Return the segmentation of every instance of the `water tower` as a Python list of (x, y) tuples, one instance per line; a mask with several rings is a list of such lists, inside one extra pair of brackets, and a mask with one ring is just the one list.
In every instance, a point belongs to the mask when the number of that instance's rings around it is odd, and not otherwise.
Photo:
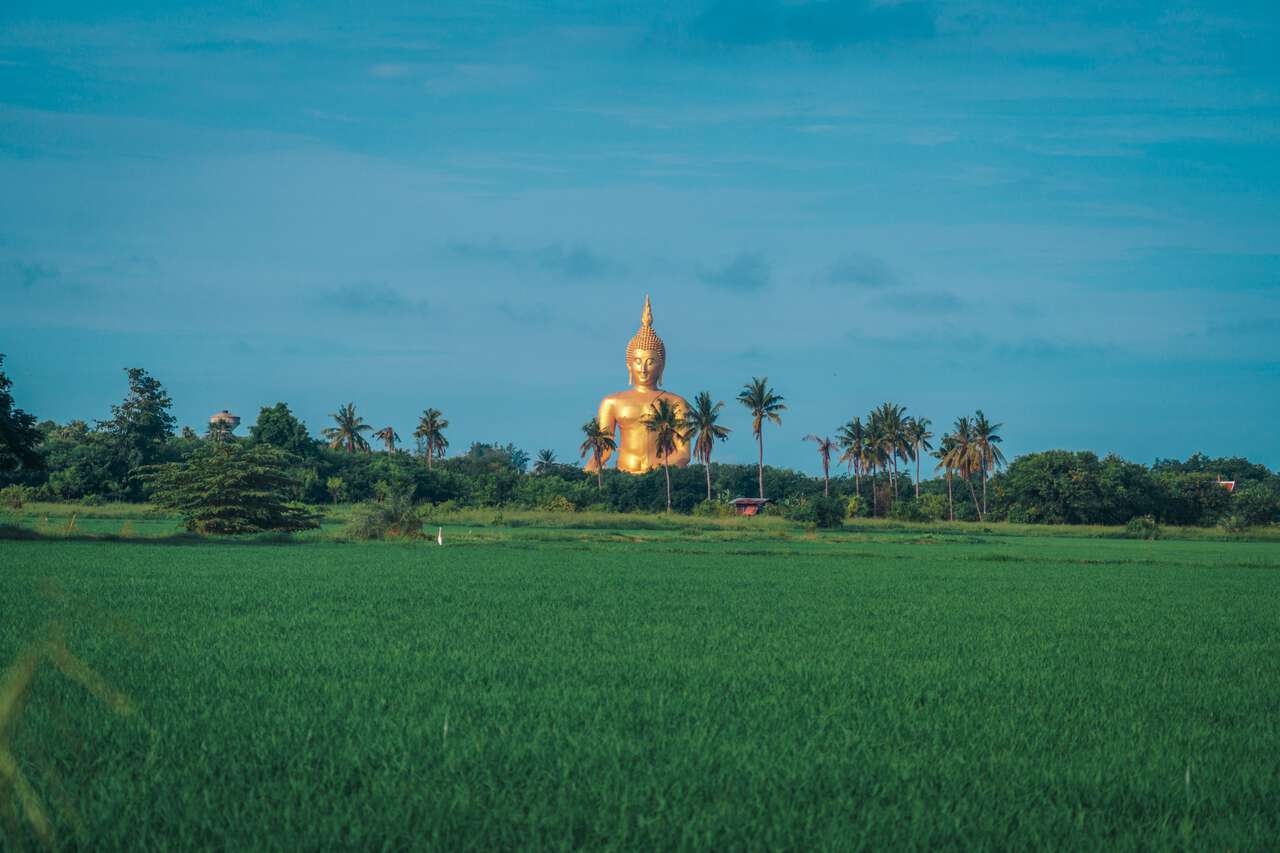
[(210, 432), (224, 432), (229, 435), (237, 428), (242, 418), (224, 409), (212, 415), (209, 419)]

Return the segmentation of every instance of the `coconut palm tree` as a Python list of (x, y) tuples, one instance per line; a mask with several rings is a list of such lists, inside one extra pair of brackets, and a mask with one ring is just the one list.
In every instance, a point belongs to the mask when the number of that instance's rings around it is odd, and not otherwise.
[(933, 449), (930, 441), (934, 436), (930, 430), (931, 422), (929, 418), (909, 418), (906, 427), (906, 437), (912, 449), (912, 454), (916, 464), (915, 491), (915, 496), (918, 500), (920, 494), (920, 461), (923, 453)]
[(934, 471), (945, 471), (948, 493), (949, 519), (955, 521), (952, 482), (954, 470), (952, 466), (955, 437), (950, 434), (944, 434), (940, 440), (940, 446), (934, 455), (939, 461)]
[(985, 511), (978, 499), (971, 477), (979, 468), (979, 454), (975, 443), (972, 421), (967, 417), (962, 416), (956, 419), (951, 436), (952, 444), (949, 453), (949, 464), (953, 470), (961, 476), (968, 485), (980, 521), (984, 520)]
[(336, 450), (345, 446), (348, 453), (353, 453), (360, 449), (368, 453), (370, 449), (368, 441), (362, 434), (373, 429), (356, 412), (353, 402), (339, 408), (339, 412), (331, 414), (337, 426), (324, 428), (322, 432), (323, 437), (329, 440), (329, 447)]
[(906, 407), (896, 404), (885, 402), (872, 412), (872, 418), (879, 421), (878, 433), (880, 445), (885, 462), (891, 466), (890, 481), (896, 498), (898, 492), (897, 462), (900, 458), (903, 462), (909, 461), (911, 450), (906, 434)]
[(373, 437), (383, 442), (389, 454), (395, 450), (394, 444), (400, 440), (399, 434), (395, 432), (394, 427), (388, 426), (376, 432)]
[(689, 427), (686, 420), (670, 400), (665, 397), (660, 397), (651, 404), (649, 410), (643, 418), (643, 422), (648, 430), (654, 434), (656, 449), (663, 464), (666, 487), (667, 511), (671, 512), (671, 488), (669, 474), (669, 455), (677, 449), (678, 445), (689, 441)]
[(548, 473), (556, 463), (556, 455), (554, 451), (550, 449), (540, 449), (537, 454), (536, 460), (533, 467), (533, 472), (538, 475), (542, 475)]
[(1002, 437), (995, 431), (1003, 427), (1002, 423), (990, 423), (981, 409), (977, 409), (973, 423), (973, 439), (977, 456), (979, 461), (982, 484), (982, 508), (984, 515), (987, 510), (987, 482), (989, 475), (1005, 464), (1005, 457), (998, 446), (1002, 441)]
[(824, 477), (824, 497), (829, 497), (829, 468), (832, 454), (837, 446), (835, 441), (829, 437), (821, 437), (811, 434), (804, 436), (802, 440), (811, 440), (817, 443), (817, 448), (821, 459)]
[(766, 419), (780, 425), (781, 421), (779, 412), (786, 410), (782, 396), (776, 394), (768, 385), (768, 377), (758, 378), (753, 377), (752, 381), (746, 384), (736, 399), (752, 412), (753, 419), (753, 434), (757, 438), (759, 449), (758, 473), (759, 497), (764, 500), (763, 469), (763, 441), (762, 426)]
[(599, 423), (598, 419), (594, 418), (581, 427), (586, 438), (580, 447), (580, 459), (586, 457), (589, 452), (594, 461), (598, 482), (598, 489), (602, 491), (602, 471), (604, 454), (616, 450), (616, 442), (612, 430), (606, 432)]
[(712, 451), (717, 440), (725, 441), (732, 429), (718, 424), (719, 414), (724, 405), (722, 401), (713, 403), (709, 392), (703, 390), (695, 398), (691, 409), (686, 416), (694, 457), (705, 466), (707, 501), (712, 499), (710, 468)]
[(449, 443), (443, 432), (449, 425), (449, 421), (443, 418), (442, 412), (433, 408), (427, 408), (421, 415), (417, 426), (414, 432), (414, 436), (426, 444), (426, 459), (429, 471), (432, 467), (433, 458), (443, 457)]
[(855, 492), (860, 501), (860, 486), (861, 476), (867, 457), (867, 451), (865, 443), (865, 431), (860, 417), (854, 417), (851, 421), (840, 428), (837, 438), (839, 445), (844, 451), (837, 461), (847, 463), (855, 479)]

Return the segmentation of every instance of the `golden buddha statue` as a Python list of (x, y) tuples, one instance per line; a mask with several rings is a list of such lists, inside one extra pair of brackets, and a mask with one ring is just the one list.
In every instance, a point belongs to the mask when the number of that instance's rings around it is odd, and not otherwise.
[[(655, 434), (648, 430), (644, 421), (654, 402), (661, 397), (667, 399), (682, 417), (687, 415), (689, 408), (687, 401), (677, 395), (659, 389), (666, 359), (665, 346), (653, 330), (651, 303), (646, 295), (640, 329), (629, 343), (626, 352), (627, 368), (632, 388), (604, 397), (599, 408), (598, 421), (602, 428), (612, 436), (617, 428), (621, 433), (617, 451), (617, 469), (638, 475), (660, 467), (664, 462), (657, 451)], [(690, 450), (687, 442), (678, 442), (676, 450), (665, 460), (668, 465), (686, 467), (690, 460)], [(593, 458), (586, 464), (586, 470), (595, 472), (596, 466)], [(602, 462), (606, 462), (614, 454), (605, 453)]]

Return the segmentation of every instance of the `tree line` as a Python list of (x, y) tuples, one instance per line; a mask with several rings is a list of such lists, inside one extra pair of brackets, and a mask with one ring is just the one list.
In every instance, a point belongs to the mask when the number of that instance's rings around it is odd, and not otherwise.
[[(704, 391), (696, 395), (684, 416), (656, 405), (647, 420), (664, 458), (677, 440), (690, 442), (695, 464), (637, 476), (606, 470), (590, 474), (543, 448), (534, 457), (508, 442), (472, 442), (465, 451), (449, 455), (448, 421), (438, 408), (423, 410), (407, 450), (392, 427), (376, 428), (360, 416), (353, 402), (340, 405), (318, 441), (284, 402), (263, 407), (243, 438), (216, 421), (202, 434), (176, 427), (170, 397), (159, 381), (140, 368), (126, 369), (127, 393), (103, 421), (42, 422), (16, 406), (0, 355), (0, 488), (17, 489), (28, 499), (94, 501), (146, 501), (156, 489), (159, 465), (210, 465), (209, 448), (238, 448), (218, 458), (265, 466), (288, 499), (303, 504), (372, 501), (399, 489), (415, 501), (447, 506), (502, 506), (563, 510), (729, 512), (728, 499), (753, 493), (773, 500), (771, 511), (809, 519), (819, 506), (845, 517), (1078, 524), (1121, 524), (1146, 516), (1159, 524), (1246, 526), (1280, 521), (1280, 478), (1264, 466), (1240, 458), (1212, 459), (1197, 453), (1186, 460), (1157, 460), (1150, 466), (1086, 452), (1056, 450), (1027, 454), (1008, 463), (1000, 449), (1002, 427), (980, 411), (956, 419), (951, 429), (935, 437), (930, 419), (910, 415), (903, 405), (886, 402), (838, 427), (833, 436), (809, 434), (822, 462), (820, 478), (766, 464), (764, 428), (781, 422), (787, 405), (764, 377), (747, 382), (735, 400), (750, 412), (758, 459), (754, 465), (713, 463), (713, 449), (731, 434), (719, 421), (725, 404)], [(587, 422), (578, 457), (603, 454), (612, 439)], [(1231, 492), (1220, 481), (1235, 481)]]

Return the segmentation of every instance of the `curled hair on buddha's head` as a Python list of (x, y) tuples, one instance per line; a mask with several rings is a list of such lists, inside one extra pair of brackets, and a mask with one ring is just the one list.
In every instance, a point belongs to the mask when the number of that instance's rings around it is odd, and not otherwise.
[(640, 328), (630, 341), (626, 351), (626, 361), (629, 379), (632, 379), (632, 363), (634, 352), (639, 349), (647, 351), (654, 355), (660, 365), (656, 369), (653, 383), (656, 387), (660, 382), (665, 365), (666, 356), (664, 342), (657, 336), (652, 327), (653, 316), (649, 296), (646, 295)]

